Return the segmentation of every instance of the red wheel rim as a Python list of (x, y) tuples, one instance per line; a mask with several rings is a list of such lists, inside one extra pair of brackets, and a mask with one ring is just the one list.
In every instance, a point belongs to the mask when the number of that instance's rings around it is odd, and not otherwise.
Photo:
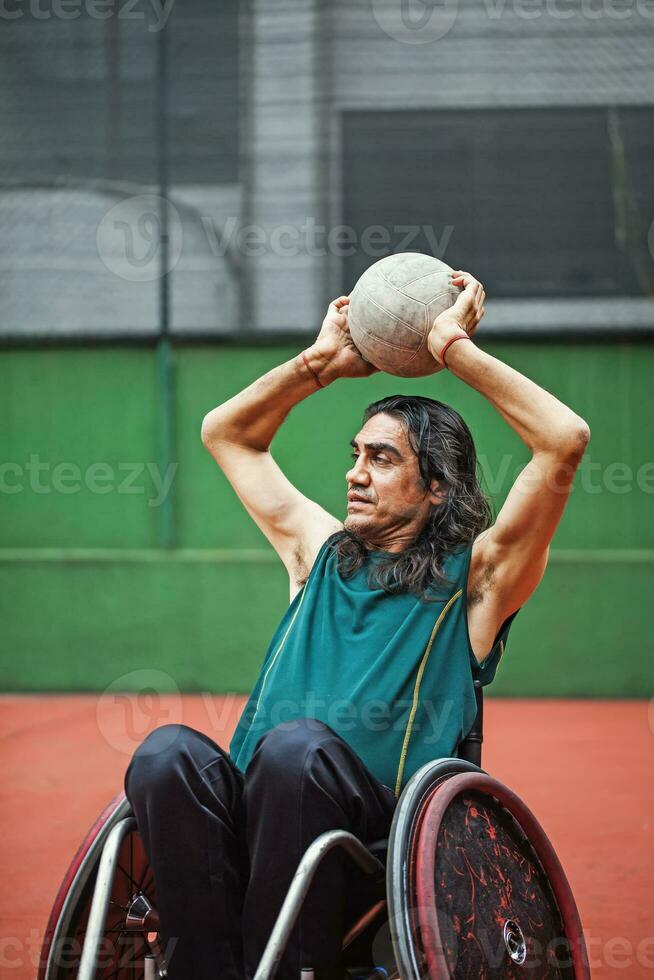
[[(98, 840), (115, 819), (117, 810), (125, 803), (124, 794), (119, 794), (103, 811), (87, 833), (64, 877), (51, 911), (41, 952), (38, 980), (43, 980), (46, 974), (59, 980), (76, 977), (86, 930), (100, 854)], [(125, 836), (118, 857), (103, 936), (98, 953), (96, 980), (128, 978), (135, 980), (143, 976), (142, 956), (151, 951), (144, 932), (125, 928), (125, 914), (135, 895), (142, 894), (154, 905), (156, 899), (152, 872), (137, 831), (132, 829)], [(93, 860), (93, 864), (80, 884), (77, 879), (83, 863)], [(69, 907), (65, 914), (65, 925), (61, 922), (67, 902)]]
[[(443, 836), (454, 807), (469, 805), (467, 812), (475, 818), (461, 830), (463, 838), (469, 833), (485, 833), (489, 813), (479, 814), (473, 804), (480, 796), (487, 801), (488, 810), (502, 811), (523, 836), (546, 885), (545, 891), (553, 897), (564, 930), (559, 937), (565, 939), (570, 962), (566, 972), (552, 971), (550, 961), (545, 972), (534, 972), (535, 964), (514, 962), (505, 954), (500, 972), (493, 967), (489, 972), (474, 973), (478, 978), (525, 976), (537, 977), (574, 976), (575, 980), (591, 980), (580, 919), (571, 890), (562, 867), (546, 834), (532, 813), (516, 795), (501, 783), (483, 773), (464, 773), (453, 776), (436, 786), (426, 803), (417, 826), (411, 856), (412, 890), (417, 899), (414, 917), (416, 932), (431, 980), (458, 976), (449, 936), (443, 936), (438, 908), (452, 896), (442, 894), (441, 886), (437, 885), (439, 853), (446, 856), (448, 844), (465, 863), (465, 847), (450, 840), (443, 846)], [(514, 940), (514, 927), (521, 933), (520, 921), (512, 917), (512, 889), (508, 888), (495, 911), (493, 929), (506, 945)], [(497, 857), (496, 872), (502, 876), (501, 862), (515, 857), (504, 849)], [(489, 825), (487, 848), (501, 847), (502, 839), (495, 840), (493, 827)], [(467, 931), (466, 940), (476, 943), (474, 932)], [(526, 929), (527, 949), (533, 941), (530, 932)], [(481, 882), (488, 885), (480, 865)], [(477, 928), (472, 903), (473, 928)], [(478, 817), (480, 823), (472, 828)]]
[(48, 957), (53, 937), (60, 918), (65, 900), (81, 865), (89, 850), (111, 816), (124, 800), (124, 793), (121, 792), (104, 808), (86, 834), (67, 869), (56, 896), (48, 919), (41, 951), (37, 980), (41, 980), (45, 975)]

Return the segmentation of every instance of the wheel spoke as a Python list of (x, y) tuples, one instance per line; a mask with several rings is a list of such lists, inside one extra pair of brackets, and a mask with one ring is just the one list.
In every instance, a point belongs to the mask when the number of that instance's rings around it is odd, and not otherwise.
[(140, 890), (140, 886), (138, 881), (130, 874), (129, 874), (119, 861), (117, 866), (123, 874), (131, 883), (138, 892)]

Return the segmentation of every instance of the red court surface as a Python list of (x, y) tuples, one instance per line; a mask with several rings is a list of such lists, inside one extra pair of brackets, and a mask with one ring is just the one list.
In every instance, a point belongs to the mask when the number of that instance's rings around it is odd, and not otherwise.
[[(548, 833), (570, 880), (581, 914), (594, 978), (654, 979), (654, 705), (644, 701), (569, 701), (490, 699), (486, 700), (484, 768), (511, 787), (532, 809)], [(0, 978), (33, 980), (38, 950), (52, 900), (67, 865), (88, 826), (107, 802), (122, 788), (123, 775), (132, 751), (150, 728), (177, 720), (203, 731), (226, 748), (245, 700), (240, 696), (133, 696), (108, 692), (100, 696), (7, 696), (0, 698), (3, 777), (1, 795), (2, 829), (0, 836), (3, 887), (0, 902)]]

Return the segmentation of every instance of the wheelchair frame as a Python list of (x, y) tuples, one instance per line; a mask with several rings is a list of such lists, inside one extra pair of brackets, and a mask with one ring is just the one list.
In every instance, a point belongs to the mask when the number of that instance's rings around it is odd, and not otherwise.
[[(559, 908), (564, 909), (574, 971), (570, 976), (577, 980), (590, 980), (580, 920), (565, 875), (542, 829), (530, 812), (506, 787), (486, 775), (480, 767), (483, 736), (483, 691), (480, 680), (474, 680), (477, 709), (474, 725), (458, 748), (458, 757), (429, 762), (411, 776), (398, 800), (388, 838), (366, 845), (348, 831), (334, 830), (322, 834), (309, 846), (296, 870), (253, 980), (271, 980), (274, 976), (314, 876), (326, 853), (339, 846), (365, 874), (384, 877), (387, 897), (373, 903), (348, 930), (343, 939), (343, 955), (367, 929), (378, 924), (383, 912), (389, 911), (388, 920), (395, 967), (403, 980), (424, 980), (425, 976), (452, 977), (440, 951), (439, 974), (426, 974), (415, 945), (415, 917), (407, 899), (412, 871), (408, 845), (419, 821), (429, 814), (429, 804), (441, 784), (455, 776), (461, 779), (481, 777), (497, 799), (513, 801), (514, 813), (520, 815), (539, 841), (535, 852), (554, 879), (553, 893)], [(77, 975), (78, 980), (96, 980), (98, 954), (103, 940), (121, 848), (128, 835), (137, 831), (128, 801), (120, 796), (105, 809), (83, 841), (60, 888), (51, 913), (42, 950), (38, 980), (60, 980), (66, 975), (57, 963), (58, 947), (72, 923), (97, 867), (92, 898)], [(158, 943), (159, 916), (140, 887), (124, 910), (124, 930), (143, 937), (143, 978), (149, 980), (165, 976), (165, 960)], [(363, 980), (380, 975), (378, 966), (348, 967), (349, 976)], [(511, 958), (517, 962), (514, 952), (520, 945), (520, 936), (505, 927), (504, 942)], [(387, 851), (386, 865), (377, 855)]]

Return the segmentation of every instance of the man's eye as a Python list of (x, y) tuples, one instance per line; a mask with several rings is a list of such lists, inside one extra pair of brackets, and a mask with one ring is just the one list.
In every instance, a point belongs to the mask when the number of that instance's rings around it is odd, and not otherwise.
[[(385, 464), (389, 463), (390, 461), (384, 457), (376, 454), (372, 457), (375, 462)], [(351, 457), (355, 462), (359, 458), (359, 454), (352, 452)]]

